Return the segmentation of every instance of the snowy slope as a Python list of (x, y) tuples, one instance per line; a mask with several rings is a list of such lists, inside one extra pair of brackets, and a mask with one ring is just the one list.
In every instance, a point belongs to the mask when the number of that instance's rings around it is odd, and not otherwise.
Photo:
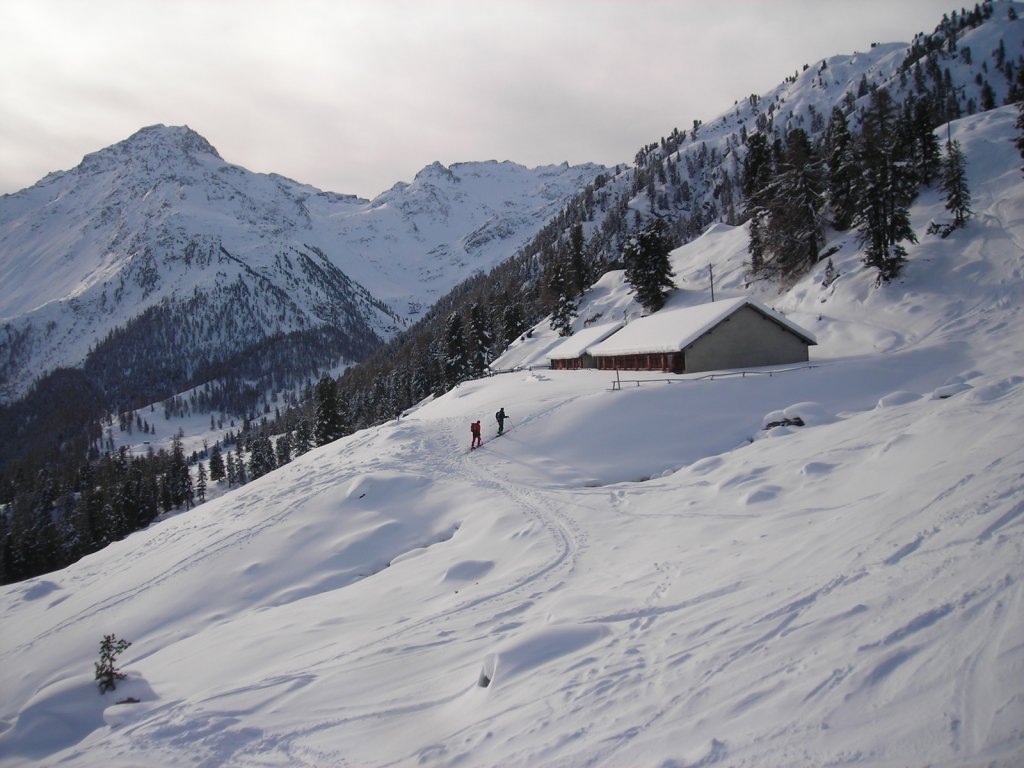
[[(876, 289), (850, 238), (836, 240), (841, 278), (826, 289), (816, 273), (779, 296), (758, 285), (752, 295), (816, 333), (811, 368), (772, 376), (648, 378), (645, 385), (611, 392), (609, 374), (533, 370), (467, 383), (396, 421), (325, 446), (242, 488), (110, 546), (63, 571), (0, 589), (0, 765), (321, 766), (413, 765), (550, 766), (1019, 766), (1024, 760), (1024, 487), (1024, 343), (1024, 185), (1012, 143), (1014, 109), (1001, 109), (952, 126), (967, 154), (976, 218), (946, 241), (923, 233), (944, 211), (936, 193), (922, 195), (912, 214), (919, 235), (902, 282)], [(706, 301), (707, 264), (714, 263), (718, 297), (743, 294), (744, 230), (720, 226), (674, 253), (680, 301)], [(101, 698), (91, 677), (99, 639), (110, 632), (134, 642), (120, 661), (129, 679)], [(617, 274), (609, 274), (591, 293), (585, 313), (616, 319), (637, 310)], [(541, 326), (506, 357), (539, 361), (558, 339)], [(467, 425), (484, 419), (485, 445), (470, 453)], [(779, 415), (802, 415), (806, 427), (760, 429)], [(489, 416), (503, 405), (512, 429), (499, 439)]]
[(75, 170), (51, 174), (34, 186), (0, 200), (0, 396), (18, 397), (34, 379), (60, 366), (79, 366), (96, 343), (156, 307), (168, 312), (177, 331), (190, 334), (176, 345), (185, 360), (239, 351), (269, 335), (329, 325), (365, 337), (390, 335), (462, 280), (511, 256), (574, 194), (605, 169), (595, 165), (527, 168), (511, 163), (467, 163), (445, 168), (436, 163), (372, 201), (324, 192), (276, 175), (255, 174), (225, 162), (206, 140), (186, 127), (149, 126), (119, 144), (87, 156)]

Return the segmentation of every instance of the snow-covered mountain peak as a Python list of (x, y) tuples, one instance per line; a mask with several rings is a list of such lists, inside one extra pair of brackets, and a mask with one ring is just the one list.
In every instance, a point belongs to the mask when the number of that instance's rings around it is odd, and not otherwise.
[(457, 183), (459, 178), (447, 167), (438, 161), (436, 161), (422, 169), (415, 175), (414, 182), (427, 183), (434, 181), (443, 181)]
[(143, 154), (151, 157), (155, 154), (166, 153), (165, 157), (176, 151), (187, 156), (193, 156), (197, 153), (210, 154), (217, 158), (222, 159), (218, 152), (206, 138), (187, 126), (168, 126), (161, 124), (155, 124), (141, 129), (111, 149)]
[(144, 127), (126, 139), (111, 146), (85, 156), (82, 162), (75, 170), (81, 174), (91, 174), (115, 171), (150, 174), (156, 173), (169, 174), (186, 167), (194, 167), (198, 164), (214, 160), (221, 166), (224, 162), (217, 150), (202, 136), (186, 126), (167, 126), (160, 124)]
[[(399, 184), (373, 201), (321, 191), (279, 175), (254, 173), (225, 161), (207, 140), (188, 127), (156, 125), (144, 128), (123, 141), (89, 155), (73, 170), (51, 174), (32, 187), (0, 199), (0, 319), (9, 322), (7, 336), (0, 338), (0, 399), (22, 395), (33, 379), (59, 367), (79, 367), (98, 341), (160, 305), (177, 331), (187, 327), (204, 338), (177, 339), (173, 348), (204, 357), (237, 352), (267, 335), (286, 334), (340, 322), (347, 335), (363, 335), (365, 344), (394, 332), (475, 271), (487, 270), (514, 254), (569, 199), (605, 169), (595, 165), (532, 170), (513, 163), (467, 163), (447, 168), (437, 162), (422, 170), (411, 184)], [(244, 316), (246, 329), (224, 335), (214, 317), (226, 313)], [(171, 317), (179, 312), (189, 314), (189, 323)]]

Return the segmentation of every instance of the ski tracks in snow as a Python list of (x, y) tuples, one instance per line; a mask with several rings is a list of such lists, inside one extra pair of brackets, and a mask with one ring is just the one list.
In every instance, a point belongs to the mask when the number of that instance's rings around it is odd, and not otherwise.
[(476, 623), (481, 627), (500, 622), (503, 618), (520, 613), (524, 608), (557, 591), (575, 568), (577, 560), (586, 547), (586, 537), (576, 522), (554, 500), (555, 494), (545, 494), (518, 483), (506, 473), (493, 450), (484, 449), (470, 456), (456, 449), (459, 442), (455, 436), (459, 426), (453, 421), (449, 429), (436, 431), (445, 436), (440, 445), (431, 446), (430, 455), (439, 459), (433, 467), (423, 469), (464, 484), (471, 489), (467, 492), (485, 500), (500, 498), (506, 500), (520, 513), (528, 524), (544, 531), (550, 551), (538, 566), (508, 582), (487, 585), (479, 592), (443, 614), (440, 618), (447, 621), (451, 616), (478, 610), (489, 617)]

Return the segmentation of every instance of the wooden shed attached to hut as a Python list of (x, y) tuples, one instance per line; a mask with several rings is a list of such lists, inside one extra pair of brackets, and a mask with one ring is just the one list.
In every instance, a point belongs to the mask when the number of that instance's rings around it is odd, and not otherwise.
[(600, 370), (642, 370), (684, 373), (808, 362), (809, 347), (817, 343), (813, 334), (755, 300), (747, 298), (733, 298), (691, 307), (666, 309), (633, 321), (606, 339), (587, 349)]
[(548, 352), (549, 363), (553, 370), (571, 370), (596, 367), (594, 360), (589, 351), (592, 346), (604, 340), (623, 327), (622, 321), (587, 327), (568, 337)]

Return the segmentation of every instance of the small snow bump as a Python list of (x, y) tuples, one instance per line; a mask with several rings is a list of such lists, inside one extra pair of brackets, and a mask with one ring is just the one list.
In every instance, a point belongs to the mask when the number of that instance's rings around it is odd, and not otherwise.
[(965, 383), (956, 383), (940, 387), (934, 390), (931, 397), (932, 400), (946, 399), (955, 395), (974, 388)]
[(754, 504), (772, 501), (777, 498), (782, 490), (781, 486), (770, 485), (766, 485), (751, 492), (743, 496), (740, 501), (742, 506), (748, 506)]
[(443, 578), (444, 581), (467, 581), (477, 579), (487, 574), (494, 568), (495, 564), (493, 561), (482, 561), (468, 560), (454, 564), (447, 569)]
[(837, 465), (821, 462), (810, 462), (801, 469), (801, 474), (809, 477), (826, 475), (832, 472)]
[(875, 409), (881, 409), (899, 406), (915, 402), (922, 398), (919, 394), (901, 390), (890, 393), (879, 399)]
[(972, 402), (979, 403), (986, 403), (1001, 399), (1018, 388), (1021, 383), (1024, 382), (1024, 378), (1017, 376), (1011, 376), (983, 386), (979, 386), (967, 395), (968, 399)]

